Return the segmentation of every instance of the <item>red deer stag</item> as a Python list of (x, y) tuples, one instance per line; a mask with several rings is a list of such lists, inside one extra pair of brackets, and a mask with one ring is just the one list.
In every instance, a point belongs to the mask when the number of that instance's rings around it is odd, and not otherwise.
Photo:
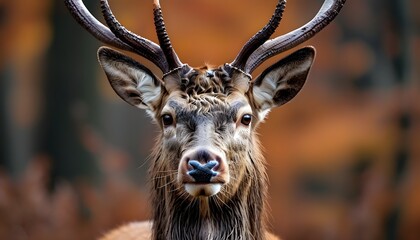
[(107, 0), (100, 0), (102, 11), (107, 27), (98, 21), (86, 8), (81, 0), (65, 0), (66, 5), (77, 22), (99, 40), (114, 47), (136, 53), (150, 61), (162, 70), (163, 76), (159, 78), (144, 66), (119, 52), (103, 46), (98, 51), (99, 61), (116, 93), (129, 104), (146, 110), (162, 131), (154, 149), (149, 173), (151, 189), (152, 221), (128, 224), (106, 235), (103, 239), (156, 239), (160, 240), (201, 239), (278, 239), (267, 231), (265, 216), (267, 187), (265, 164), (255, 130), (272, 108), (285, 104), (297, 94), (304, 84), (315, 56), (315, 48), (304, 47), (274, 64), (253, 80), (251, 74), (262, 62), (269, 58), (292, 48), (312, 37), (332, 21), (343, 6), (346, 0), (325, 0), (320, 10), (313, 19), (303, 26), (282, 36), (269, 40), (280, 22), (285, 6), (285, 0), (279, 0), (274, 13), (268, 23), (245, 44), (233, 62), (215, 68), (207, 67), (193, 68), (181, 62), (171, 45), (165, 26), (159, 0), (154, 0), (154, 19), (159, 45), (129, 31), (119, 23), (111, 11)]

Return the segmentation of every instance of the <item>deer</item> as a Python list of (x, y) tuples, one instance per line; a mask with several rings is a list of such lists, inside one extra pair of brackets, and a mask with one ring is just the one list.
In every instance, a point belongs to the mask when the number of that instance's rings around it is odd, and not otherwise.
[(99, 0), (106, 26), (97, 20), (86, 7), (82, 0), (64, 0), (67, 8), (76, 21), (98, 40), (112, 47), (140, 55), (158, 67), (163, 73), (154, 73), (139, 62), (109, 47), (100, 47), (97, 54), (99, 62), (116, 94), (129, 104), (146, 111), (160, 131), (150, 159), (149, 178), (152, 220), (126, 224), (104, 235), (101, 240), (136, 239), (173, 240), (184, 239), (209, 239), (216, 240), (227, 239), (266, 240), (279, 238), (268, 231), (267, 216), (268, 177), (266, 171), (266, 162), (263, 156), (256, 130), (273, 108), (281, 106), (294, 98), (303, 87), (315, 58), (315, 47), (308, 46), (299, 49), (270, 66), (254, 79), (252, 74), (255, 69), (268, 59), (293, 48), (311, 38), (332, 22), (344, 5), (345, 0), (325, 0), (316, 16), (304, 25), (286, 34), (270, 39), (282, 19), (286, 1), (278, 0), (274, 13), (266, 25), (247, 41), (233, 61), (216, 67), (206, 65), (194, 68), (180, 61), (173, 47), (166, 29), (159, 0), (153, 0), (154, 23), (159, 45), (126, 29), (115, 17), (107, 0)]

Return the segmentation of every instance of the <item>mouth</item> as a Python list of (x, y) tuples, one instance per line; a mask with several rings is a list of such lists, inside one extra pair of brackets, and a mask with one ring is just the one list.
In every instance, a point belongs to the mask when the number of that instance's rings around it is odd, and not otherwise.
[(209, 197), (214, 195), (220, 192), (222, 184), (220, 183), (185, 183), (184, 186), (186, 192), (187, 192), (194, 197)]

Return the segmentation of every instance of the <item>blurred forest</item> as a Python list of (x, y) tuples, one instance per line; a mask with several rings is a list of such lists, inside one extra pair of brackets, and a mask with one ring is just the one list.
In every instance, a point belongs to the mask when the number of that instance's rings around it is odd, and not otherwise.
[[(317, 57), (304, 90), (291, 102), (273, 112), (259, 130), (267, 158), (270, 183), (271, 229), (286, 240), (351, 240), (420, 240), (420, 13), (420, 0), (347, 0), (346, 5), (333, 23), (306, 44), (317, 47)], [(25, 240), (95, 239), (109, 229), (129, 221), (147, 219), (149, 215), (146, 176), (149, 154), (158, 133), (144, 112), (128, 105), (114, 94), (96, 60), (96, 51), (101, 44), (74, 21), (61, 0), (0, 0), (0, 239)], [(193, 66), (209, 63), (217, 65), (232, 61), (244, 43), (267, 22), (274, 9), (277, 0), (177, 0), (169, 1), (161, 0), (171, 40), (181, 59)], [(109, 0), (115, 15), (130, 30), (155, 41), (151, 0)], [(323, 0), (289, 0), (277, 35), (293, 30), (310, 20), (319, 9)], [(85, 0), (86, 5), (100, 19), (99, 0)], [(282, 57), (278, 55), (256, 70), (255, 76), (271, 63)], [(139, 57), (133, 56), (160, 75), (157, 68)]]

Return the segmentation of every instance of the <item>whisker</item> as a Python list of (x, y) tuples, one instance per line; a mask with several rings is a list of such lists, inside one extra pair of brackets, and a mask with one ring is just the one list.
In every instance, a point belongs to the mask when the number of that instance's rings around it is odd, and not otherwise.
[(140, 165), (140, 166), (137, 167), (137, 169), (140, 169), (144, 167), (149, 161), (152, 157), (150, 154), (149, 156), (144, 159)]
[(182, 192), (180, 197), (183, 197), (183, 199), (181, 203), (181, 204), (185, 204), (183, 203), (189, 199), (188, 193), (184, 191), (185, 192)]
[(166, 175), (158, 176), (151, 178), (154, 180), (158, 180), (173, 176), (174, 175), (176, 174), (168, 174)]
[(177, 170), (164, 170), (160, 171), (156, 171), (156, 173), (176, 173), (179, 171)]
[(165, 188), (166, 187), (171, 184), (176, 182), (176, 179), (173, 180), (168, 182), (161, 186), (157, 187), (157, 189)]
[[(232, 210), (232, 208), (228, 205), (227, 204), (224, 200), (223, 202), (223, 198), (222, 200), (219, 195), (218, 198), (222, 204), (226, 206), (231, 212)], [(220, 194), (227, 199), (228, 199), (228, 196), (225, 194), (227, 193), (221, 192), (218, 193)]]
[(216, 204), (217, 208), (219, 208), (221, 211), (222, 207), (221, 203), (223, 203), (223, 200), (217, 195), (213, 196), (215, 197), (214, 202)]
[[(171, 192), (179, 191), (179, 190), (183, 188), (183, 186), (180, 186), (170, 191)], [(183, 194), (184, 194), (184, 193), (183, 192)]]

